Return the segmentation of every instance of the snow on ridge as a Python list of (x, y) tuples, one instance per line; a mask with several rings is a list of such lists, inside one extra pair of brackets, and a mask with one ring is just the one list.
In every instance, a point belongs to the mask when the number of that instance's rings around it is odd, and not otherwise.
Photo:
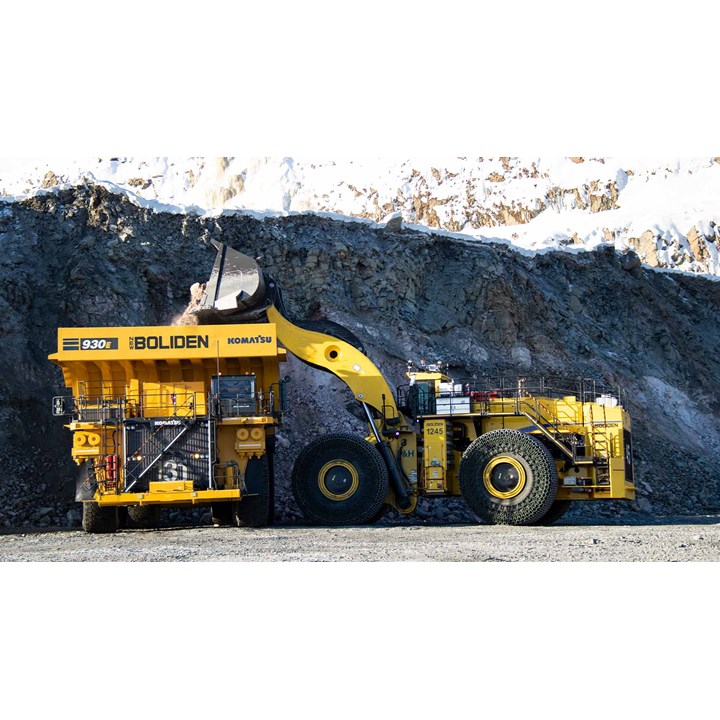
[(720, 275), (717, 240), (720, 217), (720, 164), (713, 158), (447, 158), (332, 160), (327, 159), (230, 157), (214, 158), (0, 159), (0, 199), (20, 200), (44, 191), (80, 184), (88, 179), (126, 196), (137, 205), (159, 211), (208, 215), (245, 213), (260, 217), (309, 212), (338, 219), (380, 223), (392, 213), (400, 213), (406, 226), (478, 241), (498, 241), (526, 251), (591, 249), (610, 242), (621, 252), (633, 248), (649, 266), (673, 268), (700, 274)]

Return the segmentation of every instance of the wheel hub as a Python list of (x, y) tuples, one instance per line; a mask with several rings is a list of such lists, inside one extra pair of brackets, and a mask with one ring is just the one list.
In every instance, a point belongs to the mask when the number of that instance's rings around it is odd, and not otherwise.
[(318, 474), (318, 482), (319, 488), (324, 496), (334, 501), (342, 501), (352, 496), (358, 488), (359, 482), (358, 473), (353, 465), (343, 460), (334, 460), (327, 463), (323, 466)]
[(524, 467), (516, 458), (502, 455), (494, 458), (486, 465), (483, 475), (484, 484), (489, 493), (495, 497), (505, 499), (514, 497), (521, 493), (526, 484), (526, 473)]

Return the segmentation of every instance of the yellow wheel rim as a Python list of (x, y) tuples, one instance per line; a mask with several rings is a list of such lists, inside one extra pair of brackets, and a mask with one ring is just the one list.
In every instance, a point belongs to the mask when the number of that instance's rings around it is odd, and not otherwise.
[(525, 469), (521, 463), (515, 458), (507, 455), (499, 455), (491, 460), (486, 466), (483, 473), (483, 481), (486, 489), (492, 496), (502, 499), (508, 499), (519, 495), (525, 487), (527, 477)]
[(319, 488), (322, 494), (329, 499), (335, 501), (341, 501), (349, 498), (355, 493), (359, 485), (359, 477), (357, 471), (353, 465), (346, 461), (342, 460), (332, 460), (324, 465), (318, 473), (318, 482)]

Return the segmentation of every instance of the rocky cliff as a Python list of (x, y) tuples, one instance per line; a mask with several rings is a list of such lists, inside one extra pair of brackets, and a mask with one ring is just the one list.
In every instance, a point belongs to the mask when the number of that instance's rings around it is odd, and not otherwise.
[(602, 243), (612, 243), (621, 253), (632, 247), (645, 264), (703, 274), (720, 274), (718, 243), (720, 219), (716, 200), (720, 191), (720, 158), (556, 157), (459, 157), (391, 159), (376, 158), (328, 160), (290, 157), (152, 158), (123, 157), (18, 162), (0, 158), (0, 197), (25, 198), (44, 191), (91, 181), (128, 195), (137, 204), (167, 211), (216, 214), (241, 210), (274, 214), (316, 212), (380, 222), (390, 213), (400, 213), (406, 222), (442, 233), (461, 233), (472, 238), (497, 241), (532, 250), (547, 248), (591, 249)]
[[(64, 391), (60, 371), (46, 357), (55, 350), (57, 326), (170, 324), (176, 321), (188, 303), (191, 284), (206, 281), (215, 255), (207, 241), (214, 238), (262, 259), (260, 264), (281, 283), (289, 311), (299, 318), (327, 318), (346, 325), (365, 342), (368, 353), (392, 383), (401, 383), (407, 358), (443, 359), (457, 376), (539, 373), (594, 377), (624, 388), (634, 424), (638, 499), (635, 503), (592, 503), (576, 508), (569, 517), (595, 518), (634, 512), (647, 517), (720, 512), (719, 352), (720, 282), (680, 273), (659, 272), (641, 264), (633, 253), (620, 254), (609, 244), (587, 253), (521, 254), (504, 244), (455, 238), (404, 228), (389, 229), (306, 214), (260, 218), (235, 213), (213, 217), (153, 211), (98, 186), (83, 185), (0, 205), (0, 299), (2, 347), (0, 358), (0, 525), (73, 524), (79, 520), (73, 501), (75, 467), (69, 460), (69, 434), (50, 413), (50, 398)], [(304, 441), (327, 430), (362, 428), (352, 396), (338, 380), (290, 360), (290, 406), (278, 445), (279, 516), (290, 521), (298, 515), (288, 491), (289, 468)], [(467, 515), (461, 500), (421, 506), (420, 517), (464, 520)]]

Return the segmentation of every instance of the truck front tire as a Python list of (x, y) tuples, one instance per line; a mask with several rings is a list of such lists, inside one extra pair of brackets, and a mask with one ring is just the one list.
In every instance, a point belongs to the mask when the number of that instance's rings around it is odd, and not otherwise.
[(274, 518), (274, 480), (268, 454), (260, 458), (253, 458), (248, 461), (245, 480), (247, 488), (255, 494), (249, 495), (231, 504), (231, 519), (236, 526), (257, 528), (272, 525)]
[(89, 501), (83, 502), (82, 521), (83, 530), (88, 533), (113, 533), (117, 531), (119, 526), (118, 510), (117, 507), (101, 507), (97, 502)]

